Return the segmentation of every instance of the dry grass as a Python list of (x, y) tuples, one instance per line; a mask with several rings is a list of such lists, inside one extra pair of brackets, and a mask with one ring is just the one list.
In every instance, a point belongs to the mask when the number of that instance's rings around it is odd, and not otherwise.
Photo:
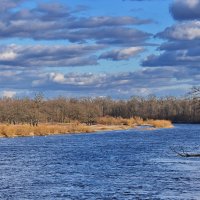
[(172, 121), (166, 120), (147, 120), (146, 119), (145, 124), (150, 125), (156, 128), (172, 128), (173, 126), (171, 122)]
[(127, 122), (125, 121), (127, 120), (120, 117), (119, 118), (109, 117), (102, 117), (97, 120), (97, 124), (108, 125), (126, 125)]
[(106, 116), (108, 117), (103, 117), (99, 118), (97, 122), (98, 124), (107, 125), (123, 125), (130, 126), (134, 127), (135, 125), (139, 125), (143, 123), (143, 119), (139, 118), (141, 117), (128, 118), (130, 119), (124, 118), (119, 117), (117, 118), (112, 117)]
[(28, 125), (0, 125), (0, 137), (11, 137), (30, 136), (36, 136), (51, 135), (58, 134), (77, 133), (85, 133), (92, 132), (92, 129), (89, 127), (85, 125), (77, 123), (72, 123), (68, 124), (54, 124), (56, 125), (50, 124), (42, 124), (36, 127), (35, 127)]
[(171, 122), (167, 120), (147, 120), (145, 121), (139, 117), (136, 117), (128, 119), (121, 118), (107, 117), (103, 117), (98, 119), (97, 125), (89, 126), (80, 123), (76, 121), (72, 123), (64, 124), (40, 124), (39, 126), (35, 126), (35, 127), (25, 124), (26, 125), (12, 125), (0, 124), (0, 137), (12, 137), (33, 136), (55, 135), (58, 134), (79, 133), (87, 133), (96, 131), (109, 130), (119, 130), (133, 128), (137, 126), (147, 125), (156, 128), (172, 128), (173, 126)]
[(127, 119), (129, 123), (129, 125), (133, 125), (138, 126), (143, 124), (144, 122), (144, 120), (142, 118), (138, 117), (133, 117), (129, 119)]
[(108, 117), (103, 117), (98, 119), (98, 124), (107, 125), (122, 125), (132, 127), (146, 125), (152, 126), (156, 128), (172, 128), (173, 126), (171, 122), (172, 121), (166, 120), (155, 120), (149, 119), (151, 120), (145, 120), (145, 122), (142, 118), (138, 117), (134, 117), (129, 119), (120, 118)]

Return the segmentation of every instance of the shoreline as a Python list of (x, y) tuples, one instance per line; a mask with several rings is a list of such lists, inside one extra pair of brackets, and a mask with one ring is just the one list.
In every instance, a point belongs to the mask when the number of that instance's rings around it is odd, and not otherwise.
[[(106, 125), (96, 124), (98, 125), (93, 125), (90, 127), (94, 130), (93, 132), (109, 131), (125, 130), (135, 129), (136, 130), (155, 130), (159, 128), (156, 128), (150, 125), (140, 125), (136, 126), (120, 125)], [(174, 126), (170, 127), (168, 128), (174, 128), (172, 127)]]
[[(98, 132), (108, 131), (127, 130), (131, 129), (146, 130), (155, 130), (159, 128), (154, 126), (150, 124), (132, 125), (133, 126), (125, 125), (106, 125), (102, 124), (88, 125), (76, 123), (69, 123), (67, 124), (38, 124), (40, 125), (34, 127), (29, 125), (16, 125), (0, 124), (0, 138), (8, 138), (25, 137), (42, 136), (57, 135), (78, 134), (86, 134)], [(172, 123), (171, 126), (165, 127), (158, 127), (161, 128), (173, 128), (173, 127)]]

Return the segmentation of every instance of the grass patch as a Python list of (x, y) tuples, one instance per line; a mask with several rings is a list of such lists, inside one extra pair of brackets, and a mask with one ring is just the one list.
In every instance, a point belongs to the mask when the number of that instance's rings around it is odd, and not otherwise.
[(72, 123), (68, 124), (41, 124), (37, 126), (34, 127), (29, 125), (3, 125), (5, 124), (0, 125), (0, 137), (10, 137), (37, 136), (52, 135), (59, 134), (78, 133), (87, 133), (92, 132), (92, 129), (89, 127), (85, 125), (77, 123)]
[(151, 120), (153, 119), (143, 120), (142, 118), (138, 117), (129, 118), (125, 118), (117, 117), (119, 118), (109, 117), (100, 117), (97, 122), (98, 124), (107, 125), (124, 125), (132, 127), (138, 126), (147, 125), (151, 126), (155, 128), (172, 128), (173, 126), (171, 121), (167, 120)]
[(143, 119), (139, 117), (135, 117), (128, 119), (123, 118), (119, 117), (120, 118), (108, 117), (102, 117), (100, 118), (99, 118), (96, 125), (92, 126), (88, 126), (84, 124), (82, 124), (77, 121), (71, 122), (72, 123), (54, 124), (40, 124), (37, 126), (31, 126), (27, 124), (9, 125), (4, 124), (0, 124), (0, 137), (14, 137), (33, 136), (37, 136), (54, 135), (59, 134), (80, 133), (86, 133), (98, 131), (103, 130), (119, 130), (133, 128), (138, 126), (147, 125), (156, 128), (172, 128), (173, 126), (171, 122), (172, 121), (164, 120), (143, 120)]
[(172, 121), (166, 120), (147, 120), (144, 122), (148, 125), (150, 125), (156, 128), (172, 128), (173, 126), (171, 122)]

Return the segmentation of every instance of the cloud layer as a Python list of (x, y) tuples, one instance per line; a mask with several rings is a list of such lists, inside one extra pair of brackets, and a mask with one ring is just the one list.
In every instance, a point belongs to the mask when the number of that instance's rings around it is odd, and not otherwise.
[[(23, 0), (2, 0), (0, 10), (0, 39), (2, 43), (0, 46), (0, 86), (1, 96), (16, 96), (18, 92), (37, 91), (46, 91), (50, 94), (69, 94), (84, 96), (104, 96), (111, 95), (122, 98), (129, 97), (133, 95), (147, 95), (153, 93), (166, 95), (166, 91), (171, 92), (199, 84), (200, 78), (199, 66), (200, 60), (200, 0), (174, 0), (169, 8), (172, 16), (175, 20), (174, 24), (169, 26), (155, 34), (155, 39), (152, 28), (153, 20), (126, 15), (107, 14), (98, 15), (92, 14), (87, 6), (80, 6), (72, 7), (60, 1), (44, 3), (39, 3), (35, 0), (30, 4)], [(119, 70), (111, 72), (110, 67), (116, 66), (116, 70), (120, 63), (124, 69), (129, 66), (130, 72), (125, 72)], [(136, 1), (141, 2), (141, 5), (146, 5), (145, 1), (148, 1), (148, 5), (152, 2), (157, 0), (132, 0), (132, 5)], [(107, 70), (100, 72), (94, 70), (90, 72), (91, 67), (95, 69), (102, 67)], [(142, 57), (141, 66), (137, 65), (138, 59)], [(152, 55), (147, 55), (149, 51), (153, 52)], [(156, 47), (156, 53), (152, 48)], [(144, 55), (148, 56), (143, 60)], [(73, 68), (77, 67), (78, 71)], [(80, 69), (84, 68), (84, 72)], [(67, 72), (71, 70), (75, 72)]]
[[(29, 9), (25, 8), (13, 10), (12, 8), (17, 4), (10, 0), (2, 7), (9, 8), (4, 10), (0, 17), (0, 38), (28, 38), (36, 40), (67, 40), (71, 42), (84, 42), (89, 40), (98, 43), (127, 45), (127, 40), (131, 40), (132, 45), (136, 45), (139, 43), (143, 43), (149, 36), (149, 34), (138, 30), (129, 26), (135, 25), (139, 25), (151, 23), (151, 20), (141, 19), (136, 18), (128, 16), (96, 16), (80, 17), (71, 9), (64, 5), (57, 3), (52, 3), (40, 4), (33, 8)], [(128, 38), (125, 40), (122, 38)]]
[[(96, 96), (108, 94), (112, 94), (115, 96), (121, 96), (128, 97), (139, 94), (146, 95), (153, 93), (154, 91), (158, 92), (162, 92), (163, 88), (172, 88), (183, 87), (188, 84), (195, 84), (200, 81), (200, 74), (198, 73), (198, 69), (193, 68), (189, 70), (186, 68), (179, 69), (175, 68), (164, 68), (166, 69), (158, 68), (150, 69), (145, 69), (134, 72), (124, 72), (116, 74), (110, 73), (74, 73), (48, 72), (37, 71), (39, 72), (34, 71), (15, 73), (11, 71), (5, 71), (5, 73), (0, 75), (0, 84), (2, 85), (1, 89), (5, 91), (9, 91), (8, 88), (12, 88), (14, 90), (25, 91), (30, 89), (30, 87), (32, 91), (45, 91), (50, 93), (58, 91), (64, 94), (67, 92), (71, 93), (75, 92), (75, 93), (83, 96), (92, 95)], [(142, 93), (137, 93), (140, 91)]]

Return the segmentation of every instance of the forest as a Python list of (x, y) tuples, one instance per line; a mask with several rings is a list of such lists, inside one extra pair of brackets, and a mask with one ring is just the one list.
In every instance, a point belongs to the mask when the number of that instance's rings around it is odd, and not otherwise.
[(60, 97), (53, 99), (47, 99), (41, 94), (36, 94), (34, 98), (0, 98), (0, 123), (19, 124), (28, 124), (36, 126), (40, 123), (68, 123), (76, 120), (81, 123), (85, 123), (88, 125), (96, 123), (98, 118), (107, 116), (117, 118), (119, 117), (124, 118), (140, 117), (144, 119), (163, 119), (172, 121), (174, 123), (200, 123), (199, 100), (199, 94), (200, 88), (194, 87), (189, 94), (182, 98), (172, 97), (174, 96), (158, 98), (156, 96), (152, 95), (145, 97), (134, 96), (127, 100), (116, 100), (108, 97), (86, 98), (72, 98)]

